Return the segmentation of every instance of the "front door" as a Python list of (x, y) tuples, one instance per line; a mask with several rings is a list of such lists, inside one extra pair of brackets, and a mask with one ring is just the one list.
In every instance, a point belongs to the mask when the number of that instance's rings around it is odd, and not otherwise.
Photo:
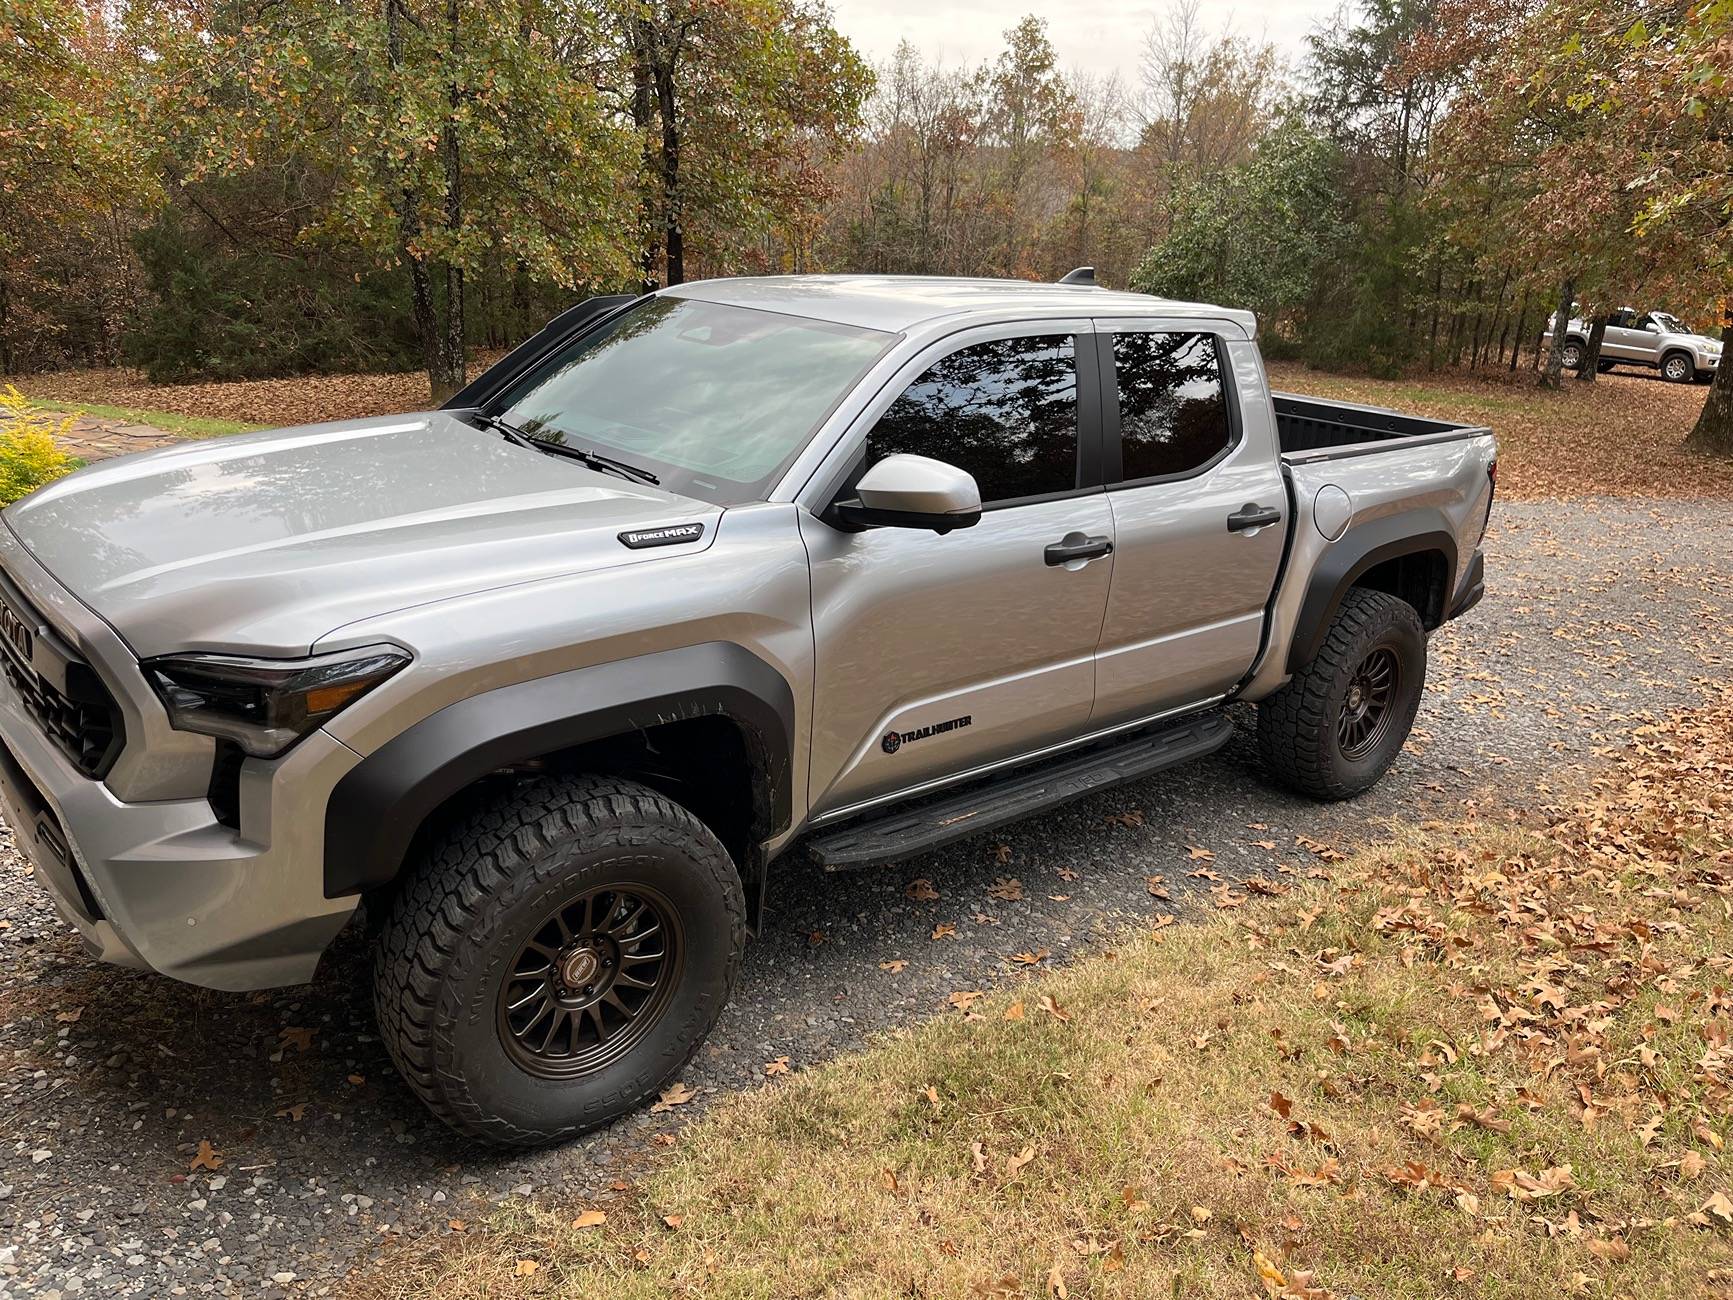
[[(1116, 543), (1111, 591), (1098, 657), (1094, 726), (1112, 726), (1209, 700), (1224, 693), (1250, 669), (1261, 645), (1266, 608), (1282, 558), (1289, 514), (1262, 371), (1253, 343), (1232, 344), (1205, 325), (1101, 321), (1106, 467)], [(1257, 402), (1258, 419), (1244, 420), (1235, 388), (1242, 403)]]
[[(915, 453), (954, 464), (975, 476), (985, 509), (978, 525), (945, 534), (889, 527), (849, 533), (804, 512), (800, 523), (811, 561), (816, 670), (811, 782), (813, 813), (832, 813), (1040, 749), (1079, 734), (1088, 724), (1094, 693), (1094, 658), (1110, 581), (1112, 518), (1098, 479), (1098, 422), (1080, 413), (1093, 410), (1098, 380), (1086, 321), (989, 328), (957, 336), (911, 362), (861, 420), (869, 429), (849, 480), (833, 496), (846, 496), (857, 475), (888, 454)], [(1070, 559), (1054, 548), (1068, 542), (1084, 556)]]

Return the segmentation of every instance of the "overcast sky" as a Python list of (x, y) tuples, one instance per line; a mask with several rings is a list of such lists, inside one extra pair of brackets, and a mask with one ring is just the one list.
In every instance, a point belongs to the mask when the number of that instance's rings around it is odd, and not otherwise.
[[(969, 66), (994, 57), (1002, 47), (1002, 33), (1028, 12), (1044, 16), (1062, 66), (1103, 75), (1117, 70), (1128, 85), (1135, 83), (1138, 54), (1154, 15), (1164, 5), (1143, 0), (1072, 0), (1056, 5), (1035, 4), (1028, 0), (831, 0), (838, 27), (870, 61), (883, 62), (905, 36), (927, 57), (941, 56), (947, 66)], [(1228, 25), (1242, 35), (1267, 37), (1290, 60), (1300, 56), (1306, 34), (1317, 21), (1335, 15), (1341, 0), (1205, 0), (1204, 23), (1213, 33)]]

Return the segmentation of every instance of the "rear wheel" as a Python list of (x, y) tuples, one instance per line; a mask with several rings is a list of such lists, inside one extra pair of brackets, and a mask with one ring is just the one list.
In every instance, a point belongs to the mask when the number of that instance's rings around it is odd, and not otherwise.
[(1410, 731), (1423, 692), (1426, 667), (1426, 638), (1418, 614), (1407, 602), (1386, 593), (1356, 588), (1347, 593), (1316, 656), (1289, 684), (1258, 705), (1258, 737), (1265, 762), (1272, 775), (1294, 791), (1319, 799), (1338, 800), (1357, 795), (1374, 785), (1394, 761)]
[(1695, 366), (1691, 357), (1683, 353), (1675, 352), (1664, 358), (1661, 367), (1661, 372), (1664, 378), (1671, 382), (1680, 383), (1693, 383), (1696, 377)]
[(646, 786), (613, 778), (580, 777), (527, 783), (479, 812), (441, 839), (394, 902), (382, 932), (375, 968), (375, 1002), (383, 1040), (408, 1083), (437, 1116), (460, 1132), (506, 1144), (532, 1146), (573, 1136), (633, 1111), (673, 1079), (709, 1033), (732, 988), (746, 935), (740, 877), (723, 846), (691, 813)]

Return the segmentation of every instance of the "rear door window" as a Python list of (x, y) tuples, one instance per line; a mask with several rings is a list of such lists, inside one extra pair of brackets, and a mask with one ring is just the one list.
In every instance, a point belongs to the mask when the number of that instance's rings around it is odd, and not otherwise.
[(1217, 338), (1205, 332), (1113, 332), (1112, 349), (1118, 388), (1122, 458), (1121, 481), (1182, 477), (1198, 471), (1228, 450), (1233, 437)]

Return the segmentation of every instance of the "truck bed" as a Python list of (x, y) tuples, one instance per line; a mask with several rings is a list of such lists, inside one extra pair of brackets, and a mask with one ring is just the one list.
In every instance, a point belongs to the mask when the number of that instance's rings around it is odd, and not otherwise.
[(1289, 463), (1309, 463), (1468, 438), (1491, 433), (1487, 427), (1449, 422), (1410, 415), (1387, 409), (1276, 392), (1272, 393), (1281, 453)]

